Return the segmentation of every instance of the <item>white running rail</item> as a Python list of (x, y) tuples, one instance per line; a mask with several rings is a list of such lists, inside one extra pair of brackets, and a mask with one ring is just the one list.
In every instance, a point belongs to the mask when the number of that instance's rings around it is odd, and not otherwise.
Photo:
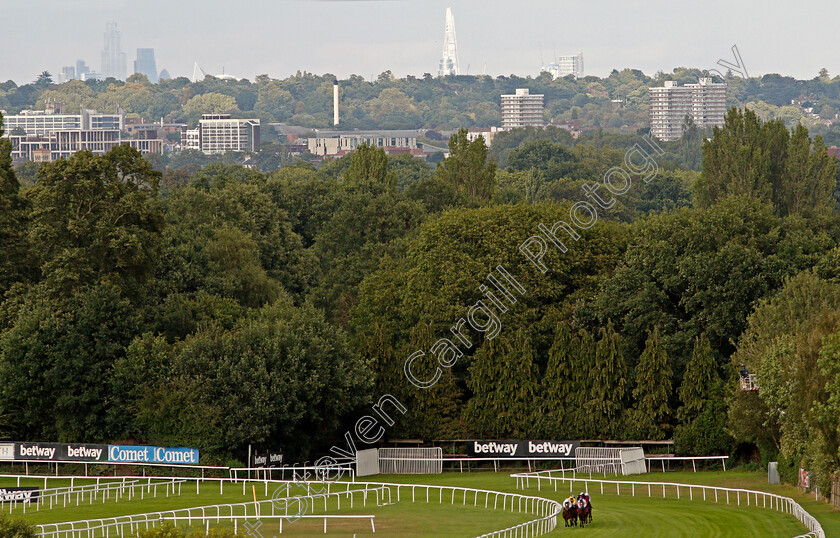
[[(810, 532), (801, 536), (813, 536), (817, 538), (825, 538), (825, 534), (819, 522), (805, 510), (792, 498), (760, 491), (743, 489), (677, 483), (605, 480), (570, 477), (566, 476), (567, 470), (551, 470), (527, 473), (516, 473), (511, 475), (516, 481), (517, 489), (530, 488), (530, 480), (536, 480), (538, 492), (544, 480), (557, 491), (558, 483), (564, 484), (568, 481), (570, 493), (574, 490), (576, 483), (583, 486), (584, 491), (589, 491), (589, 484), (600, 485), (601, 494), (604, 494), (604, 485), (615, 485), (616, 495), (620, 495), (624, 485), (625, 495), (628, 490), (631, 496), (635, 496), (637, 488), (643, 493), (646, 487), (648, 496), (652, 497), (655, 488), (658, 497), (660, 489), (663, 499), (669, 491), (679, 499), (681, 490), (688, 493), (689, 499), (693, 500), (695, 494), (701, 495), (704, 501), (713, 496), (716, 503), (725, 500), (726, 504), (730, 504), (732, 496), (739, 507), (744, 502), (748, 506), (759, 506), (787, 513), (797, 518)], [(552, 475), (559, 472), (560, 476)]]
[[(466, 506), (472, 501), (472, 506), (518, 513), (536, 515), (536, 518), (507, 528), (480, 535), (484, 537), (515, 538), (534, 537), (551, 532), (557, 525), (557, 519), (563, 507), (556, 501), (531, 495), (449, 486), (369, 482), (310, 482), (319, 486), (327, 485), (327, 493), (319, 495), (287, 497), (264, 501), (216, 505), (98, 519), (37, 525), (37, 535), (57, 538), (83, 536), (87, 538), (96, 538), (100, 536), (123, 536), (126, 531), (133, 532), (155, 526), (163, 521), (186, 522), (208, 528), (208, 524), (231, 520), (238, 529), (238, 521), (255, 521), (270, 515), (277, 519), (294, 519), (300, 517), (289, 513), (289, 504), (281, 501), (299, 499), (313, 506), (316, 498), (323, 498), (326, 512), (328, 497), (350, 496), (351, 507), (354, 494), (362, 494), (364, 504), (369, 494), (375, 494), (378, 506), (387, 499), (389, 503), (395, 493), (398, 501), (450, 503)], [(273, 485), (280, 486), (294, 484), (300, 487), (304, 482), (271, 481)], [(277, 514), (277, 500), (282, 506), (281, 514)], [(311, 514), (312, 519), (324, 518), (324, 515)]]

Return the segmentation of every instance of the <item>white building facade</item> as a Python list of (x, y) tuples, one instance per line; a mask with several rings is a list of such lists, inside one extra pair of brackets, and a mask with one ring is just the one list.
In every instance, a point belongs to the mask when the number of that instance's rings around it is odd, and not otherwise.
[(205, 114), (199, 122), (199, 149), (206, 154), (219, 154), (227, 152), (257, 152), (260, 144), (260, 119), (232, 119), (229, 114)]
[(550, 73), (554, 79), (561, 78), (572, 74), (576, 78), (582, 78), (584, 75), (584, 65), (582, 51), (574, 55), (559, 56), (550, 65), (542, 67), (542, 71), (546, 71)]
[(529, 89), (516, 89), (514, 94), (501, 95), (502, 129), (507, 129), (532, 126), (535, 127), (544, 127), (545, 123), (543, 118), (544, 110), (544, 94), (530, 94)]
[(651, 135), (663, 141), (677, 140), (682, 137), (685, 117), (690, 116), (698, 128), (704, 129), (708, 127), (723, 126), (726, 109), (726, 83), (713, 83), (711, 78), (700, 78), (698, 84), (687, 84), (679, 87), (675, 81), (666, 81), (663, 87), (650, 87), (650, 111)]
[(322, 156), (339, 155), (354, 151), (363, 144), (383, 149), (387, 152), (399, 149), (411, 151), (418, 150), (417, 139), (417, 131), (411, 130), (347, 131), (335, 131), (317, 130), (315, 136), (307, 139), (308, 151), (314, 155)]

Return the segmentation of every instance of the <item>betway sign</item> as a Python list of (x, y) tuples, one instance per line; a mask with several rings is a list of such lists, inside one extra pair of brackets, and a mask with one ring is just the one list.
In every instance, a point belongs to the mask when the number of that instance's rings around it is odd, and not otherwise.
[(501, 441), (468, 441), (468, 455), (474, 457), (511, 458), (558, 458), (573, 457), (575, 449), (580, 446), (579, 441), (515, 440), (505, 440)]
[(107, 459), (107, 445), (48, 443), (14, 443), (15, 460), (42, 461), (69, 461), (88, 462), (103, 461)]

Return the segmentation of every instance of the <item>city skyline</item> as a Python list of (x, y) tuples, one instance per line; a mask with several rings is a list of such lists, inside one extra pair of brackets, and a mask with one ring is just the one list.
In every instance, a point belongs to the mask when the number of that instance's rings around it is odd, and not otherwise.
[[(397, 76), (436, 74), (443, 44), (441, 26), (447, 6), (458, 14), (460, 72), (466, 74), (537, 76), (543, 56), (581, 52), (587, 57), (585, 75), (607, 76), (612, 69), (635, 68), (650, 75), (678, 67), (714, 68), (717, 59), (728, 58), (731, 45), (737, 43), (752, 76), (773, 72), (810, 80), (824, 66), (833, 77), (840, 69), (832, 54), (835, 36), (805, 31), (794, 40), (778, 39), (777, 31), (806, 10), (829, 10), (829, 2), (819, 1), (764, 11), (756, 1), (738, 5), (712, 0), (700, 6), (675, 6), (663, 1), (611, 4), (604, 2), (558, 4), (547, 0), (522, 2), (522, 9), (511, 11), (495, 0), (478, 1), (378, 2), (330, 2), (306, 0), (273, 2), (254, 0), (238, 12), (228, 12), (226, 2), (205, 1), (200, 12), (192, 6), (151, 0), (139, 6), (125, 1), (81, 0), (69, 6), (44, 0), (36, 0), (3, 8), (13, 20), (31, 20), (46, 8), (57, 16), (39, 22), (43, 46), (25, 48), (23, 54), (9, 55), (0, 68), (0, 79), (28, 83), (45, 69), (57, 76), (62, 66), (73, 65), (78, 58), (96, 66), (101, 47), (102, 28), (109, 22), (116, 22), (122, 36), (122, 51), (155, 48), (158, 68), (165, 68), (174, 76), (189, 76), (196, 61), (209, 72), (225, 72), (252, 80), (263, 72), (274, 78), (284, 78), (299, 70), (345, 78), (354, 73), (369, 78), (389, 69)], [(31, 30), (26, 24), (8, 28), (0, 38), (0, 47), (15, 48)], [(704, 28), (694, 35), (685, 28)]]

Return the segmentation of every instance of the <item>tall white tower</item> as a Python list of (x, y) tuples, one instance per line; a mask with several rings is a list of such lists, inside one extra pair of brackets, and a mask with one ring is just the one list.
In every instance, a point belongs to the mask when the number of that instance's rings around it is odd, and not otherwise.
[(442, 56), (439, 67), (438, 76), (456, 75), (460, 74), (458, 59), (457, 46), (454, 18), (451, 8), (447, 8), (446, 13), (445, 35)]

